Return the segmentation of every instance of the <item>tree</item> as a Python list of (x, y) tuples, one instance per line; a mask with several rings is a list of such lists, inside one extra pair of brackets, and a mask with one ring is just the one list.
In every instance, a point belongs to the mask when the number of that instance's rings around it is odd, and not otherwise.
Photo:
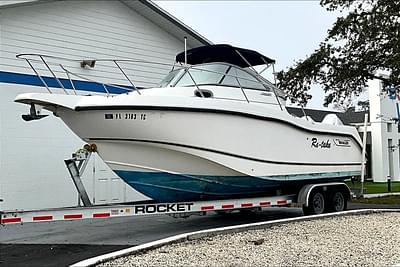
[(358, 101), (357, 105), (359, 106), (362, 111), (368, 111), (370, 107), (369, 100), (365, 100), (367, 101)]
[[(385, 85), (391, 85), (399, 88), (400, 82), (400, 0), (321, 0), (320, 5), (326, 7), (328, 11), (338, 10), (346, 14), (338, 18), (328, 33), (327, 37), (309, 57), (296, 63), (286, 71), (281, 71), (276, 75), (279, 82), (278, 86), (284, 90), (291, 101), (304, 105), (311, 97), (308, 92), (312, 84), (320, 84), (326, 94), (324, 106), (331, 103), (342, 104), (350, 97), (358, 95), (366, 86), (367, 81), (374, 78), (382, 80)], [(384, 71), (389, 74), (385, 77), (378, 75), (378, 71)]]

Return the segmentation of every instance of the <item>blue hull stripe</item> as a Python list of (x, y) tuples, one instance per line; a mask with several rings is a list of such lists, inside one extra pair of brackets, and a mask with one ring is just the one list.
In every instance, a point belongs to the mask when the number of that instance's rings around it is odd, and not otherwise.
[[(45, 87), (39, 78), (35, 75), (26, 74), (10, 72), (0, 71), (0, 82), (3, 83), (26, 85)], [(73, 79), (74, 86), (78, 90), (94, 92), (99, 93), (105, 93), (104, 87), (98, 83)], [(119, 94), (128, 92), (132, 90), (131, 87), (120, 85), (116, 85), (118, 86), (127, 88), (127, 91), (121, 88), (110, 86), (106, 86), (110, 93), (115, 94)], [(42, 76), (42, 77), (50, 88), (62, 89), (55, 78), (46, 76)], [(71, 82), (67, 79), (60, 79), (61, 82), (66, 89), (73, 89)]]
[(286, 175), (282, 175), (263, 177), (266, 179), (276, 180), (283, 181), (307, 180), (326, 178), (342, 177), (346, 177), (357, 176), (361, 175), (361, 171), (348, 171), (346, 172), (338, 172), (320, 173), (302, 174)]
[(361, 174), (358, 172), (338, 172), (314, 174), (309, 174), (264, 177), (238, 176), (203, 176), (185, 175), (156, 172), (148, 172), (130, 171), (114, 170), (117, 174), (121, 178), (134, 189), (151, 198), (157, 201), (167, 202), (186, 201), (206, 200), (245, 197), (267, 195), (274, 195), (277, 190), (288, 189), (294, 191), (298, 190), (305, 184), (312, 182), (342, 181), (348, 177)]

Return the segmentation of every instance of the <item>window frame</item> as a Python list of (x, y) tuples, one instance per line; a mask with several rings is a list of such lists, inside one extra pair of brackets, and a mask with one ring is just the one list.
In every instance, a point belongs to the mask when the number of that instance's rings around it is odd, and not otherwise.
[[(220, 73), (223, 76), (219, 81), (218, 83), (196, 84), (199, 86), (210, 85), (228, 87), (236, 87), (245, 89), (250, 90), (263, 91), (272, 92), (275, 90), (270, 86), (274, 86), (272, 83), (265, 79), (262, 79), (262, 80), (258, 77), (252, 72), (246, 69), (239, 67), (235, 65), (223, 62), (213, 62), (211, 63), (207, 63), (195, 65), (190, 66), (189, 68), (185, 70), (179, 78), (174, 83), (171, 87), (176, 87), (179, 82), (188, 71), (192, 68), (196, 71), (196, 67), (200, 66), (215, 65), (223, 65), (228, 66), (227, 71), (225, 71), (225, 74)], [(235, 68), (248, 74), (253, 78), (256, 80), (254, 82), (258, 82), (265, 88), (256, 88), (244, 86), (238, 84), (237, 86), (232, 85), (222, 84), (223, 81), (228, 73), (228, 71), (233, 68)], [(181, 86), (184, 87), (196, 86), (197, 85), (193, 84), (191, 85)], [(253, 82), (249, 79), (244, 78), (244, 80), (249, 80), (247, 81)], [(239, 76), (238, 79), (240, 79)]]

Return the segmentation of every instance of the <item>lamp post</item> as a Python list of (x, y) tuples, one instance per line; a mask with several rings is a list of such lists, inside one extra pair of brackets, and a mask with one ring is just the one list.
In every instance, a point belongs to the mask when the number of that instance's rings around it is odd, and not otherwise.
[(368, 113), (366, 113), (364, 119), (364, 123), (363, 142), (362, 152), (361, 173), (361, 190), (360, 195), (363, 196), (364, 192), (364, 185), (365, 167), (366, 149), (367, 131)]

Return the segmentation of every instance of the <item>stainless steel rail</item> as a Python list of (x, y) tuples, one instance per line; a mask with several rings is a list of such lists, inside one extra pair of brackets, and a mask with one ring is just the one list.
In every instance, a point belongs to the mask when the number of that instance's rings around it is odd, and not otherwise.
[[(73, 81), (72, 77), (76, 77), (83, 80), (99, 84), (104, 88), (104, 92), (110, 97), (110, 92), (108, 88), (112, 87), (122, 89), (128, 91), (134, 91), (141, 95), (140, 91), (129, 76), (127, 74), (126, 70), (124, 70), (120, 63), (133, 63), (148, 64), (164, 66), (171, 66), (171, 64), (162, 63), (143, 60), (127, 59), (70, 59), (70, 58), (30, 53), (32, 54), (20, 54), (15, 57), (25, 60), (30, 67), (37, 76), (41, 82), (46, 88), (49, 93), (53, 93), (48, 83), (39, 70), (35, 67), (33, 63), (39, 63), (44, 65), (46, 70), (48, 70), (60, 88), (62, 88), (65, 94), (69, 94), (68, 90), (61, 80), (63, 78), (57, 77), (56, 72), (51, 66), (58, 66), (65, 73), (75, 95), (77, 95), (77, 88)], [(119, 71), (125, 80), (130, 84), (131, 88), (103, 82), (97, 81), (84, 76), (84, 75), (68, 70), (64, 65), (54, 61), (62, 61), (73, 62), (79, 64), (83, 63), (89, 65), (91, 61), (93, 65), (97, 62), (111, 62)], [(244, 88), (240, 81), (244, 81), (255, 82), (255, 81), (247, 78), (202, 68), (200, 67), (183, 64), (177, 66), (174, 62), (172, 69), (173, 71), (177, 67), (184, 70), (188, 74), (194, 85), (197, 89), (201, 97), (205, 97), (203, 93), (191, 72), (193, 70), (195, 70), (218, 74), (234, 78), (243, 95), (245, 101), (248, 103), (252, 102), (246, 94), (245, 89), (252, 89), (250, 88)], [(254, 72), (253, 76), (259, 84), (261, 84), (265, 91), (274, 93), (278, 105), (282, 108), (274, 85), (260, 75), (263, 72), (269, 67), (268, 63), (266, 68), (265, 68), (259, 73), (252, 67), (250, 72)]]

